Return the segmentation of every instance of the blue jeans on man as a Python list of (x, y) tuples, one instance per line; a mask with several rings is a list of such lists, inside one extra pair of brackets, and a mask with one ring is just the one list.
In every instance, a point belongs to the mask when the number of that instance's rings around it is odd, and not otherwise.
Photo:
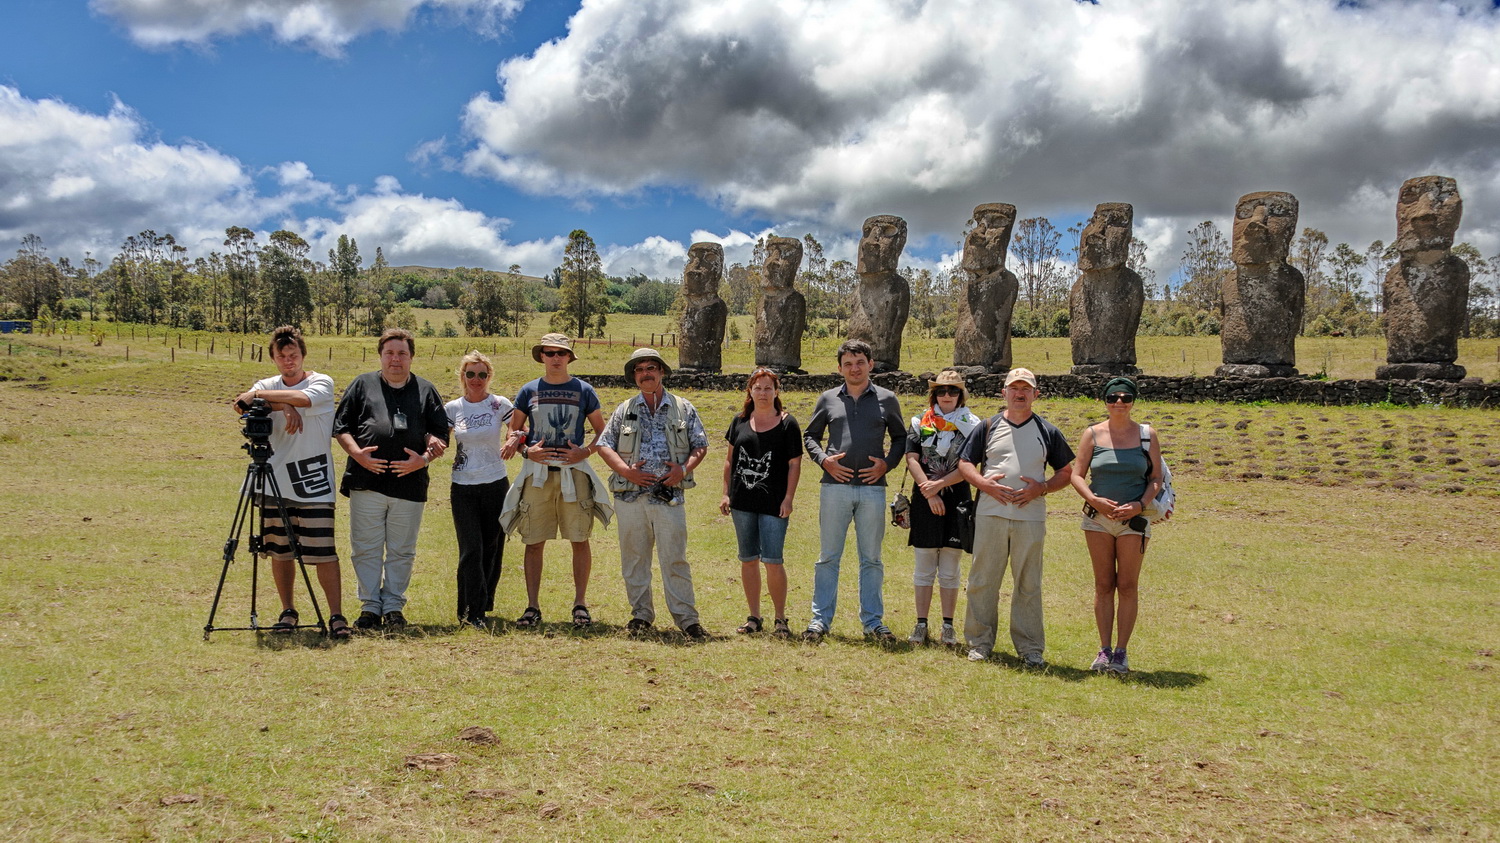
[(860, 622), (867, 633), (881, 625), (883, 616), (883, 563), (880, 557), (886, 521), (885, 486), (822, 483), (820, 487), (820, 555), (815, 565), (811, 624), (826, 632), (831, 628), (837, 605), (839, 571), (850, 522), (854, 525), (859, 566)]

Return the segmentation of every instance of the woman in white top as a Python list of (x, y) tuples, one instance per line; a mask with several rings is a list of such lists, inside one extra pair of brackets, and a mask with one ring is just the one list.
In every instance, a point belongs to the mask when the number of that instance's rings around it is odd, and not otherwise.
[(450, 498), (459, 551), (457, 574), (457, 614), (459, 621), (482, 629), (488, 625), (487, 613), (493, 610), (493, 599), (501, 571), (504, 534), (500, 527), (500, 513), (509, 485), (505, 463), (501, 456), (502, 440), (513, 408), (509, 399), (489, 393), (493, 371), (490, 360), (477, 350), (464, 355), (457, 370), (464, 395), (444, 404), (458, 450), (452, 471)]

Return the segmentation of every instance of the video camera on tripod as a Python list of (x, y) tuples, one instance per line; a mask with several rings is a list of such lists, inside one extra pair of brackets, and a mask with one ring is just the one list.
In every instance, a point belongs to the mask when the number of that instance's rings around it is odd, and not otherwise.
[(241, 419), (243, 423), (242, 434), (247, 441), (241, 446), (256, 464), (265, 464), (275, 454), (269, 441), (274, 429), (274, 423), (271, 417), (272, 410), (269, 403), (263, 398), (254, 398), (247, 406), (243, 401), (236, 404), (242, 411)]
[[(326, 636), (327, 630), (322, 611), (312, 587), (296, 534), (270, 460), (275, 455), (270, 439), (274, 431), (273, 409), (268, 401), (257, 397), (247, 404), (241, 400), (234, 405), (242, 412), (242, 434), (246, 440), (241, 447), (250, 457), (239, 500), (223, 550), (223, 566), (208, 620), (204, 628), (204, 641), (217, 629), (261, 631), (256, 607), (259, 561), (264, 552), (265, 514), (267, 507), (278, 513), (285, 528), (291, 549), (317, 617), (316, 628)], [(253, 524), (248, 544), (252, 565), (249, 627), (215, 627), (214, 622), (229, 568), (235, 556), (246, 522)]]

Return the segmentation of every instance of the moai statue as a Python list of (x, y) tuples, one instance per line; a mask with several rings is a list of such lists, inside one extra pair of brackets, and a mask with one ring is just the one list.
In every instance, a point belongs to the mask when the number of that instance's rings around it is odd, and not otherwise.
[(1133, 207), (1127, 203), (1100, 203), (1081, 234), (1078, 258), (1080, 276), (1071, 289), (1069, 327), (1074, 375), (1138, 375), (1135, 340), (1144, 302), (1144, 286), (1141, 277), (1127, 266), (1133, 230)]
[(762, 296), (756, 312), (755, 345), (755, 364), (781, 373), (792, 372), (801, 374), (801, 343), (806, 324), (806, 298), (793, 287), (803, 255), (802, 242), (795, 238), (773, 236), (766, 239), (762, 279)]
[(718, 294), (724, 267), (723, 249), (719, 243), (701, 242), (692, 245), (688, 251), (688, 261), (684, 271), (683, 290), (686, 305), (679, 322), (679, 373), (719, 372), (722, 367), (722, 349), (729, 307)]
[(864, 221), (858, 250), (857, 271), (859, 278), (849, 324), (849, 337), (863, 340), (870, 344), (875, 356), (875, 372), (899, 370), (902, 338), (909, 313), (910, 301), (910, 284), (898, 273), (897, 266), (907, 238), (907, 224), (902, 218), (891, 215), (876, 215)]
[(958, 306), (953, 363), (960, 368), (980, 367), (990, 372), (1004, 372), (1010, 370), (1012, 361), (1010, 324), (1019, 289), (1017, 277), (1004, 267), (1017, 210), (1014, 205), (997, 203), (978, 205), (973, 212), (974, 226), (966, 236), (961, 264), (964, 287)]
[(1469, 267), (1451, 251), (1463, 208), (1455, 179), (1441, 176), (1424, 176), (1406, 180), (1400, 191), (1397, 207), (1397, 238), (1393, 245), (1400, 255), (1384, 279), (1383, 293), (1386, 318), (1387, 364), (1377, 368), (1377, 379), (1418, 379), (1459, 380), (1466, 376), (1466, 368), (1456, 364), (1459, 332), (1468, 306)]
[(1306, 291), (1303, 274), (1286, 262), (1297, 224), (1299, 206), (1295, 197), (1287, 192), (1267, 191), (1247, 194), (1239, 198), (1233, 228), (1232, 260), (1236, 266), (1222, 286), (1223, 316), (1221, 339), (1223, 363), (1215, 372), (1222, 377), (1295, 377), (1295, 340), (1302, 322)]

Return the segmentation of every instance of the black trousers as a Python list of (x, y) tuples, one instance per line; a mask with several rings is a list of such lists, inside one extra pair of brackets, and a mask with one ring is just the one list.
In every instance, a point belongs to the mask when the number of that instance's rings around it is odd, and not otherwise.
[(454, 484), (450, 486), (451, 507), (457, 538), (459, 557), (456, 580), (457, 616), (460, 621), (478, 619), (493, 609), (494, 594), (501, 574), (504, 536), (499, 523), (503, 502), (509, 487), (509, 479), (503, 478), (491, 483), (474, 485)]

